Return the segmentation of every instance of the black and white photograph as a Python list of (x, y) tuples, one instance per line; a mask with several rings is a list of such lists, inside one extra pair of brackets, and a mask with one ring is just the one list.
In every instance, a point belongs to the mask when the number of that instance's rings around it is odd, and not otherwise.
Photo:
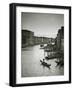
[(71, 83), (71, 7), (65, 6), (44, 5), (32, 4), (22, 4), (12, 3), (14, 4), (10, 4), (10, 86), (24, 86), (39, 85), (58, 84)]
[(24, 77), (32, 77), (45, 76), (49, 76), (64, 75), (64, 14), (53, 14), (45, 13), (47, 14), (41, 13), (28, 13), (22, 12), (21, 15), (21, 35), (22, 33), (21, 37), (22, 41), (21, 49), (22, 47), (21, 52), (21, 76)]

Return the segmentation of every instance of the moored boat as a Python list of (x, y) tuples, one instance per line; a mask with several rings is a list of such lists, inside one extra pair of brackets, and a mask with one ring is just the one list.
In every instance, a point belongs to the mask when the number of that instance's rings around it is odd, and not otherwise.
[(44, 45), (45, 44), (41, 44), (40, 47), (43, 47)]

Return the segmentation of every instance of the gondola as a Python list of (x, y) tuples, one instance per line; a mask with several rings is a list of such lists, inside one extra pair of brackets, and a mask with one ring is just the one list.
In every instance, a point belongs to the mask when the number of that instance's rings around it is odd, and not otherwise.
[(41, 60), (40, 61), (42, 65), (47, 67), (50, 68), (51, 64), (49, 64)]

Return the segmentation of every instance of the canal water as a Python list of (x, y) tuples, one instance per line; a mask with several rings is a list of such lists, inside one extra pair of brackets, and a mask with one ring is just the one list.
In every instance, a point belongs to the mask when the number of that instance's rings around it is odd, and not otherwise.
[(44, 50), (42, 49), (40, 49), (40, 45), (34, 45), (36, 46), (27, 47), (22, 49), (21, 54), (21, 76), (24, 77), (29, 77), (44, 76), (53, 76), (60, 75), (64, 75), (64, 67), (62, 67), (56, 66), (56, 62), (54, 62), (58, 59), (52, 59), (47, 61), (46, 59), (45, 62), (48, 62), (46, 63), (51, 64), (50, 68), (46, 67), (43, 66), (40, 61), (41, 60), (45, 57), (43, 56), (47, 54), (44, 54)]

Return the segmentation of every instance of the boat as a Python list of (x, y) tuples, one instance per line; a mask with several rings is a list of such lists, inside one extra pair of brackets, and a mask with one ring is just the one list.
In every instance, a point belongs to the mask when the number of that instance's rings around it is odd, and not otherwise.
[(50, 68), (51, 64), (49, 64), (41, 60), (40, 61), (42, 65), (47, 67)]
[(58, 57), (55, 56), (48, 56), (50, 57), (46, 56), (45, 59), (48, 60), (53, 60), (53, 59)]
[(55, 61), (57, 64), (57, 66), (60, 65), (60, 61)]
[(44, 45), (45, 44), (41, 44), (40, 47), (43, 47)]
[(54, 61), (58, 64), (55, 66), (61, 65), (59, 66), (64, 66), (64, 62), (62, 61)]

